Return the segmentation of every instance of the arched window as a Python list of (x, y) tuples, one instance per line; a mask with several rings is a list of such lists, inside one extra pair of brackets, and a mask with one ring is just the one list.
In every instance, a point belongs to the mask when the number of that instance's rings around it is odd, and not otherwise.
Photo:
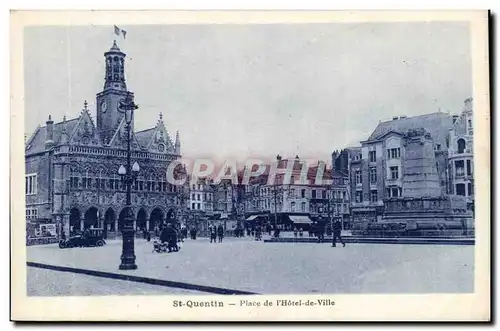
[(291, 212), (295, 212), (295, 204), (296, 206), (295, 202), (291, 202)]
[(458, 149), (458, 153), (461, 154), (465, 152), (466, 144), (465, 140), (461, 138), (457, 141)]
[(306, 204), (307, 203), (303, 202), (301, 204), (301, 211), (304, 212), (305, 212)]

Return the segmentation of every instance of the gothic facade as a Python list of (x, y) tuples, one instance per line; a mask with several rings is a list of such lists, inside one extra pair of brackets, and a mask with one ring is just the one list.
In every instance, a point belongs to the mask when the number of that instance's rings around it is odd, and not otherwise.
[[(119, 111), (119, 103), (128, 95), (133, 98), (133, 93), (127, 90), (125, 78), (125, 55), (114, 43), (111, 49), (104, 54), (106, 60), (104, 89), (96, 95), (96, 122), (92, 117), (86, 101), (79, 117), (72, 119), (63, 118), (62, 122), (54, 123), (50, 116), (45, 126), (39, 126), (25, 143), (26, 197), (26, 215), (29, 222), (55, 223), (59, 236), (63, 231), (66, 235), (88, 227), (103, 228), (107, 237), (118, 234), (126, 212), (125, 201), (126, 197), (124, 185), (118, 174), (119, 167), (127, 163), (127, 132), (124, 114)], [(167, 221), (174, 222), (181, 204), (179, 198), (180, 187), (167, 182), (167, 170), (170, 164), (181, 157), (179, 132), (173, 142), (160, 115), (159, 120), (153, 128), (136, 132), (131, 122), (131, 161), (139, 164), (140, 170), (136, 179), (132, 186), (132, 211), (136, 228), (153, 230)]]

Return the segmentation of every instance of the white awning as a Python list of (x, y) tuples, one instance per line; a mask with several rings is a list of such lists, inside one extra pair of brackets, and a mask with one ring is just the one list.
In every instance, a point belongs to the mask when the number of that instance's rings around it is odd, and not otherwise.
[(290, 215), (289, 217), (293, 223), (304, 224), (311, 224), (313, 223), (308, 216), (294, 216)]
[(245, 219), (248, 221), (254, 220), (256, 218), (260, 216), (258, 215), (251, 215), (253, 216), (249, 216), (249, 217)]

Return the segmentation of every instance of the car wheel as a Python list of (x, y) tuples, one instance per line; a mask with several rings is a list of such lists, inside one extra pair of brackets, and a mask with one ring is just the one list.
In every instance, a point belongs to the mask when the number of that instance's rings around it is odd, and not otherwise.
[(64, 241), (60, 241), (59, 244), (59, 248), (62, 249), (66, 248), (66, 245)]
[(104, 241), (103, 240), (99, 240), (96, 242), (96, 246), (98, 247), (102, 247), (104, 245)]

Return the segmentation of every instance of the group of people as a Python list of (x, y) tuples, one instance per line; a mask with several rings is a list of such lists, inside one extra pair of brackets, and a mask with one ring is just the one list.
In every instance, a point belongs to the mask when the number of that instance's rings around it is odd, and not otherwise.
[[(324, 243), (325, 228), (324, 223), (315, 223), (310, 226), (309, 231), (309, 237), (316, 237), (318, 243)], [(341, 236), (342, 226), (341, 222), (338, 220), (333, 223), (332, 234), (332, 247), (336, 247), (336, 244), (337, 238), (341, 244), (345, 247), (345, 242), (343, 241)], [(295, 238), (299, 237), (302, 238), (305, 230), (301, 227), (295, 227), (293, 231)]]
[(218, 226), (214, 224), (213, 224), (209, 226), (210, 239), (210, 243), (217, 243), (217, 242), (221, 243), (223, 239), (224, 235), (224, 228), (221, 223)]

